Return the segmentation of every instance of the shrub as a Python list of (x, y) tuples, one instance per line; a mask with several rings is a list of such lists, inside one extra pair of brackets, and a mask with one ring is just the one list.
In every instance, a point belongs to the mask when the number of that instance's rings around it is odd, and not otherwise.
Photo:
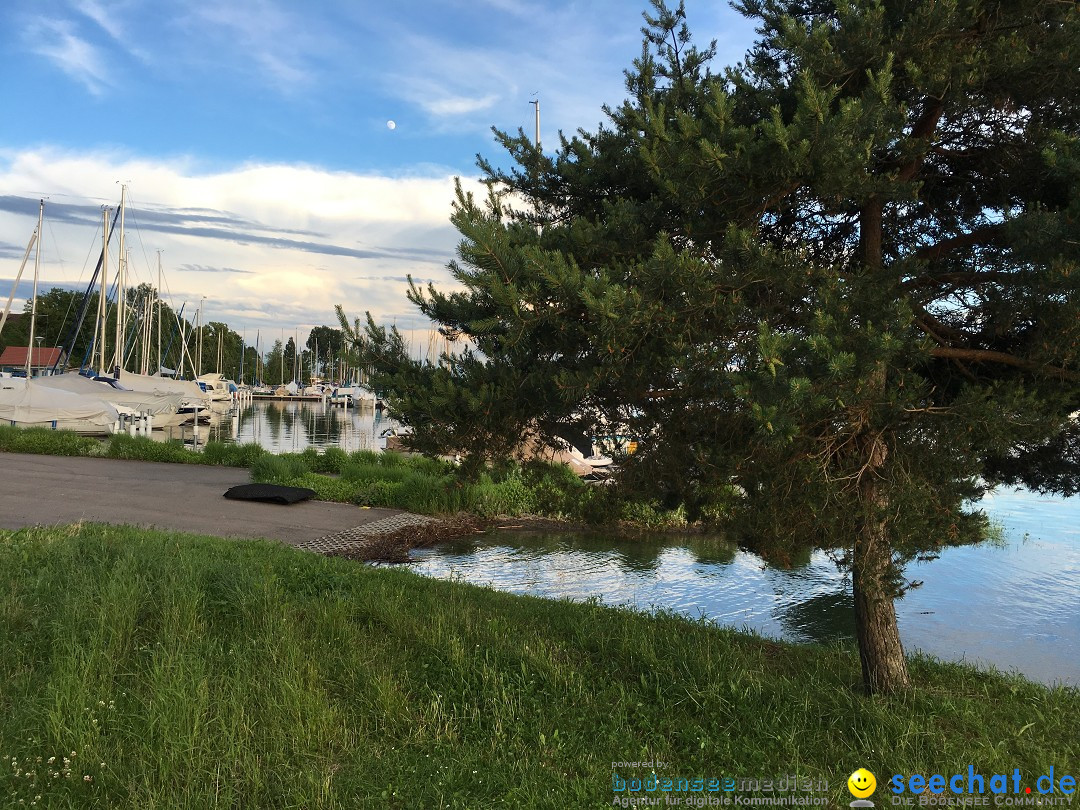
[(326, 447), (319, 457), (319, 466), (313, 468), (316, 472), (339, 474), (347, 463), (349, 459), (349, 455), (337, 447)]
[(8, 452), (69, 456), (91, 455), (100, 445), (99, 441), (91, 437), (82, 436), (70, 431), (59, 431), (46, 428), (26, 428), (10, 425), (1, 425), (0, 430), (0, 450)]
[[(452, 507), (450, 497), (452, 480), (446, 475), (431, 475), (415, 470), (411, 470), (401, 480), (395, 494), (398, 507), (411, 511), (429, 514), (444, 514), (459, 511), (460, 507)], [(460, 504), (460, 496), (455, 500)]]
[(356, 493), (350, 502), (363, 506), (396, 508), (396, 494), (401, 485), (400, 483), (386, 480), (368, 480), (357, 483)]
[(188, 450), (178, 441), (157, 442), (142, 436), (131, 436), (121, 433), (110, 437), (104, 454), (107, 458), (175, 463), (198, 463), (201, 455)]
[(521, 478), (532, 493), (532, 507), (536, 512), (555, 517), (562, 517), (577, 520), (585, 520), (595, 513), (597, 502), (602, 498), (602, 490), (595, 486), (584, 482), (566, 465), (532, 460), (521, 469)]
[(685, 526), (687, 521), (684, 509), (681, 505), (676, 510), (664, 510), (656, 504), (644, 502), (627, 502), (622, 505), (620, 512), (620, 519), (637, 527), (659, 529)]
[(287, 485), (309, 473), (303, 459), (298, 454), (278, 455), (266, 454), (257, 458), (251, 466), (251, 475), (253, 481), (261, 483), (272, 483)]
[(407, 458), (407, 462), (409, 467), (418, 472), (434, 476), (444, 476), (451, 473), (456, 469), (453, 465), (441, 459), (432, 457), (416, 455)]
[(391, 468), (406, 465), (406, 456), (401, 453), (390, 451), (375, 454), (378, 458), (378, 463), (385, 468)]
[(202, 451), (202, 464), (238, 467), (251, 467), (255, 460), (269, 452), (257, 444), (230, 444), (214, 441), (206, 443)]
[(382, 454), (371, 450), (360, 450), (352, 452), (348, 457), (348, 461), (360, 464), (369, 464), (378, 465)]
[(377, 463), (367, 463), (362, 461), (350, 460), (341, 470), (341, 476), (349, 481), (362, 482), (376, 480), (384, 480), (400, 482), (413, 472), (403, 464), (393, 464), (389, 466), (384, 466)]
[(353, 502), (358, 493), (358, 485), (338, 478), (333, 478), (314, 473), (308, 473), (289, 481), (290, 485), (309, 488), (315, 491), (319, 500), (347, 503)]

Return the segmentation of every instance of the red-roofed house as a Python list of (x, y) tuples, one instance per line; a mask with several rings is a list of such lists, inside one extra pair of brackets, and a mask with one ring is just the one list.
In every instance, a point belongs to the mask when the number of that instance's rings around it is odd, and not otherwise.
[(43, 347), (36, 347), (30, 350), (26, 347), (8, 346), (0, 356), (0, 372), (5, 372), (19, 374), (25, 372), (28, 351), (30, 351), (31, 369), (31, 376), (35, 376), (48, 373), (55, 367), (59, 372), (65, 368), (67, 358), (64, 350), (58, 347), (47, 348)]

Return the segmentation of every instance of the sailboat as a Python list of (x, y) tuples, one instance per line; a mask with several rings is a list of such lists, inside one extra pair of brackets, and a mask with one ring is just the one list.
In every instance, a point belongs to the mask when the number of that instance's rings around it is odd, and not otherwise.
[[(33, 351), (28, 347), (25, 373), (25, 377), (0, 379), (0, 421), (18, 427), (44, 427), (59, 430), (68, 430), (87, 435), (107, 435), (120, 418), (117, 409), (101, 398), (90, 397), (41, 385), (37, 379), (30, 379)], [(38, 222), (23, 261), (24, 268), (31, 248), (35, 249), (34, 281), (30, 317), (29, 346), (33, 347), (36, 325), (37, 295), (40, 270), (40, 252), (44, 205), (43, 199), (39, 205)], [(2, 329), (15, 291), (14, 287), (0, 324)]]
[(0, 380), (0, 422), (20, 427), (42, 427), (57, 430), (68, 430), (84, 435), (101, 436), (110, 434), (119, 420), (118, 410), (106, 401), (42, 386), (37, 379), (5, 378)]
[(131, 390), (113, 380), (106, 378), (91, 379), (75, 372), (66, 373), (39, 378), (35, 381), (42, 387), (105, 400), (115, 407), (128, 409), (134, 413), (152, 415), (154, 426), (160, 428), (178, 426), (191, 419), (191, 414), (181, 412), (184, 397), (180, 393), (157, 392), (143, 392)]

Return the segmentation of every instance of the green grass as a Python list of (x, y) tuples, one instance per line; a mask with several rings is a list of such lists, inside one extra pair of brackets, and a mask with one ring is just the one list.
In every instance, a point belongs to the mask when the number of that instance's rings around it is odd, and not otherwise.
[(3, 423), (0, 427), (0, 451), (7, 452), (67, 456), (87, 456), (100, 455), (101, 443), (94, 438), (81, 436), (71, 431), (57, 431), (45, 428), (22, 428)]
[[(661, 777), (809, 777), (827, 780), (832, 806), (847, 806), (845, 779), (859, 765), (877, 773), (879, 807), (889, 802), (883, 787), (891, 774), (966, 772), (969, 763), (986, 775), (1019, 769), (1029, 780), (1049, 770), (1077, 775), (1080, 693), (921, 659), (911, 661), (916, 689), (899, 699), (868, 699), (859, 695), (859, 659), (849, 647), (788, 646), (670, 616), (653, 617), (592, 605), (542, 601), (317, 556), (276, 545), (92, 525), (0, 532), (0, 806), (63, 808), (596, 808), (612, 806), (612, 762), (662, 760)], [(646, 776), (649, 769), (619, 768), (621, 777)]]
[(238, 445), (219, 442), (207, 442), (202, 451), (189, 450), (179, 441), (160, 442), (144, 437), (119, 434), (103, 439), (81, 436), (69, 431), (56, 431), (45, 428), (22, 428), (9, 425), (0, 425), (0, 452), (72, 456), (98, 457), (159, 462), (248, 467), (269, 452), (257, 445)]
[(512, 463), (480, 475), (477, 480), (464, 480), (456, 466), (438, 459), (388, 452), (359, 451), (349, 454), (336, 447), (320, 451), (310, 447), (300, 453), (272, 454), (255, 444), (240, 445), (209, 441), (201, 451), (188, 450), (181, 442), (159, 442), (140, 436), (116, 435), (100, 441), (68, 432), (0, 426), (0, 452), (87, 456), (172, 463), (217, 465), (250, 468), (255, 482), (307, 487), (315, 491), (318, 499), (378, 507), (396, 508), (428, 515), (448, 515), (465, 511), (482, 517), (534, 515), (566, 520), (616, 523), (620, 520), (656, 528), (683, 524), (681, 513), (666, 513), (646, 505), (620, 504), (608, 493), (583, 483), (563, 465), (535, 463), (522, 467)]
[[(252, 479), (258, 482), (307, 487), (316, 491), (319, 499), (344, 502), (365, 506), (395, 508), (428, 515), (445, 515), (466, 512), (482, 517), (534, 515), (580, 521), (602, 519), (612, 514), (611, 508), (602, 502), (608, 494), (582, 482), (561, 465), (536, 463), (523, 467), (510, 463), (500, 470), (483, 473), (475, 480), (464, 480), (454, 465), (442, 460), (420, 456), (362, 451), (346, 454), (340, 451), (319, 453), (310, 448), (299, 454), (263, 455), (252, 463)], [(653, 525), (664, 525), (658, 518)], [(658, 512), (648, 511), (655, 518)]]

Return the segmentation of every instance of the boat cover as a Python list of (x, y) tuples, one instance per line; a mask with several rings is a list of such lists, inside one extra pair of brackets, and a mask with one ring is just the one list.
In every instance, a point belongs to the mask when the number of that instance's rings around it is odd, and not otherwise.
[(134, 391), (181, 394), (186, 404), (199, 404), (203, 407), (209, 407), (210, 398), (196, 383), (184, 380), (175, 380), (164, 377), (137, 374), (124, 371), (120, 371), (118, 382), (124, 387)]
[(48, 426), (85, 432), (106, 432), (118, 420), (118, 412), (108, 401), (40, 385), (36, 379), (5, 378), (0, 381), (0, 421), (25, 426)]
[(127, 407), (139, 412), (149, 412), (155, 416), (176, 413), (181, 406), (183, 395), (176, 393), (170, 393), (128, 390), (120, 390), (103, 383), (92, 380), (75, 372), (69, 372), (64, 374), (35, 378), (34, 382), (43, 386), (94, 397)]

